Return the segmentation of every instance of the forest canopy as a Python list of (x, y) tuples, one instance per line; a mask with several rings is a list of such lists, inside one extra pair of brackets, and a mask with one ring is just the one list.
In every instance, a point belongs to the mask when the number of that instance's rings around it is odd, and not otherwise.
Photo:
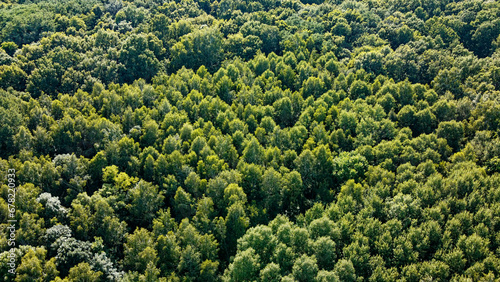
[[(500, 278), (500, 2), (476, 0), (436, 1), (324, 0), (175, 0), (101, 1), (9, 0), (0, 2), (0, 167), (5, 176), (0, 188), (0, 280), (7, 281), (491, 281)], [(12, 213), (8, 177), (15, 170), (15, 209)], [(10, 244), (9, 220), (15, 220), (15, 247)], [(15, 274), (8, 273), (14, 256)]]

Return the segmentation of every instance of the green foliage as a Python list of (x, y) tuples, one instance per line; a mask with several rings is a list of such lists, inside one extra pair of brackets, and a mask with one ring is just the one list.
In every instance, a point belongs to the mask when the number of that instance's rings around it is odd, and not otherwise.
[(260, 266), (259, 262), (259, 256), (255, 254), (254, 249), (250, 248), (245, 251), (241, 253), (241, 255), (236, 258), (233, 263), (229, 267), (226, 276), (228, 281), (246, 281), (253, 278), (257, 278), (258, 270)]
[(125, 242), (124, 247), (124, 265), (128, 267), (132, 270), (138, 271), (142, 272), (146, 270), (148, 264), (152, 262), (156, 265), (157, 257), (157, 252), (155, 249), (156, 245), (151, 235), (147, 230), (142, 228), (137, 228), (134, 233), (127, 236), (126, 244)]
[(138, 222), (138, 225), (146, 226), (150, 225), (152, 220), (155, 216), (156, 212), (161, 208), (164, 199), (163, 195), (158, 193), (158, 188), (155, 186), (143, 181), (139, 181), (133, 189), (129, 190), (130, 203), (127, 207), (131, 215), (131, 222)]
[(46, 255), (47, 251), (43, 248), (38, 248), (34, 249), (29, 249), (27, 253), (22, 257), (21, 263), (16, 270), (18, 274), (15, 281), (45, 281), (55, 279), (59, 273), (56, 268), (55, 262), (55, 258), (51, 258), (50, 260), (46, 261)]
[(4, 65), (0, 66), (0, 87), (4, 89), (11, 87), (15, 89), (20, 91), (24, 89), (27, 77), (27, 75), (18, 65), (12, 64), (14, 65)]
[(96, 272), (91, 269), (88, 263), (81, 263), (73, 267), (69, 270), (68, 281), (99, 281), (102, 275), (102, 273), (100, 272)]
[(500, 87), (500, 5), (494, 1), (205, 1), (2, 1), (0, 7), (0, 166), (5, 173), (15, 168), (16, 212), (11, 215), (9, 182), (2, 183), (0, 205), (0, 252), (2, 273), (6, 273), (10, 246), (7, 219), (16, 219), (16, 277), (2, 276), (4, 280), (29, 281), (474, 281), (489, 281), (500, 276), (499, 237), (500, 108), (498, 104)]
[(181, 40), (174, 45), (171, 50), (172, 56), (171, 68), (174, 70), (180, 69), (182, 65), (193, 69), (197, 69), (202, 66), (206, 66), (209, 70), (214, 71), (219, 67), (223, 54), (222, 34), (216, 29), (207, 27), (195, 32), (188, 34), (181, 38)]

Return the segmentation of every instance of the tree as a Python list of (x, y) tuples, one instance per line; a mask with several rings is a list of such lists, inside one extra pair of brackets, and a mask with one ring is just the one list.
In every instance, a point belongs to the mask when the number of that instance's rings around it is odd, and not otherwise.
[(159, 134), (159, 127), (157, 123), (153, 120), (149, 120), (143, 124), (143, 129), (142, 127), (143, 134), (141, 137), (141, 145), (144, 147), (153, 146), (155, 143)]
[(316, 159), (310, 150), (306, 149), (300, 155), (294, 162), (295, 165), (302, 178), (306, 198), (314, 198), (313, 189), (313, 185), (315, 178), (316, 180), (316, 175), (314, 169), (316, 163)]
[(443, 99), (438, 101), (432, 106), (432, 111), (433, 113), (436, 117), (438, 121), (450, 121), (454, 119), (455, 119), (457, 108), (454, 103), (449, 102)]
[(142, 273), (146, 270), (149, 263), (157, 264), (157, 258), (156, 243), (153, 239), (150, 232), (143, 228), (137, 228), (133, 234), (127, 235), (125, 244), (124, 245), (124, 266), (131, 270), (138, 271)]
[(262, 51), (267, 54), (272, 52), (279, 53), (279, 30), (276, 26), (272, 26), (267, 24), (263, 24), (257, 21), (247, 21), (241, 26), (240, 30), (243, 35), (247, 37), (253, 35), (259, 37), (262, 42)]
[(171, 51), (172, 57), (171, 67), (174, 71), (180, 69), (183, 65), (189, 68), (196, 69), (203, 65), (210, 71), (215, 71), (219, 66), (223, 54), (222, 45), (222, 34), (217, 30), (213, 28), (204, 28), (197, 31), (181, 37), (180, 41), (173, 46)]
[(247, 216), (243, 206), (241, 202), (236, 202), (228, 208), (227, 215), (225, 219), (225, 223), (227, 232), (226, 234), (227, 245), (226, 247), (228, 255), (234, 254), (236, 250), (236, 245), (237, 239), (241, 237), (245, 232), (249, 224), (249, 219)]
[(332, 271), (331, 271), (322, 270), (318, 271), (318, 274), (316, 278), (316, 281), (327, 282), (333, 282), (340, 281), (337, 275)]
[(179, 274), (183, 275), (192, 279), (198, 276), (200, 271), (200, 253), (194, 248), (189, 244), (182, 252), (179, 263), (178, 268)]
[(479, 57), (483, 57), (491, 54), (492, 50), (492, 43), (499, 35), (498, 28), (500, 24), (498, 21), (486, 21), (481, 23), (472, 35), (472, 39), (475, 44), (475, 50)]
[(428, 109), (422, 110), (420, 111), (415, 114), (416, 121), (417, 121), (412, 128), (416, 134), (417, 136), (423, 133), (429, 134), (430, 133), (435, 129), (436, 123), (436, 118), (434, 114), (427, 108)]
[(100, 281), (102, 274), (100, 271), (96, 272), (91, 269), (89, 264), (85, 262), (83, 262), (73, 267), (69, 270), (68, 280), (71, 281), (81, 282), (86, 281)]
[(467, 260), (468, 265), (472, 265), (473, 263), (481, 260), (487, 257), (489, 253), (488, 246), (490, 241), (481, 237), (475, 233), (469, 236), (461, 235), (457, 243), (457, 245), (464, 254), (464, 255)]
[(168, 234), (158, 236), (157, 243), (158, 252), (159, 256), (159, 266), (161, 273), (165, 276), (172, 272), (176, 270), (176, 269), (179, 264), (181, 253), (181, 249), (178, 245), (176, 237), (172, 231), (169, 231)]
[(262, 179), (262, 183), (261, 187), (262, 191), (261, 194), (264, 200), (263, 206), (265, 207), (267, 213), (270, 218), (274, 218), (281, 210), (282, 202), (281, 188), (282, 182), (282, 176), (272, 168), (265, 171)]
[(416, 116), (415, 108), (410, 105), (406, 105), (399, 111), (398, 116), (398, 120), (401, 127), (407, 127), (414, 128), (416, 120), (415, 114)]
[(26, 87), (26, 83), (28, 76), (25, 71), (23, 71), (16, 63), (11, 65), (4, 65), (0, 66), (0, 88), (7, 89), (8, 87), (12, 87), (16, 90), (22, 91)]
[(56, 218), (62, 221), (66, 220), (67, 213), (67, 209), (61, 205), (61, 203), (59, 199), (59, 197), (54, 197), (49, 193), (43, 193), (36, 199), (45, 209), (45, 214), (44, 218), (48, 220), (49, 220), (55, 217)]
[(92, 245), (90, 242), (80, 241), (76, 239), (72, 238), (60, 237), (51, 247), (57, 250), (56, 261), (61, 274), (63, 277), (67, 275), (70, 268), (81, 263), (86, 263), (90, 262), (92, 255)]
[(180, 187), (179, 186), (175, 194), (174, 201), (174, 209), (177, 221), (178, 220), (179, 221), (184, 218), (187, 218), (191, 216), (193, 212), (193, 201), (192, 196), (188, 193), (184, 191), (185, 190)]
[(275, 110), (275, 116), (278, 122), (282, 127), (286, 127), (291, 126), (295, 116), (292, 107), (292, 103), (290, 99), (291, 98), (285, 97), (273, 103), (273, 107)]
[(262, 40), (258, 37), (254, 35), (249, 35), (244, 37), (240, 32), (236, 34), (230, 34), (225, 42), (225, 46), (224, 49), (226, 52), (229, 51), (231, 55), (240, 57), (248, 60), (252, 58), (262, 47)]
[(43, 248), (38, 248), (34, 249), (29, 249), (27, 253), (22, 257), (21, 264), (17, 267), (16, 271), (18, 274), (14, 281), (44, 281), (51, 280), (56, 278), (59, 272), (57, 271), (55, 262), (56, 262), (55, 258), (51, 258), (50, 260), (46, 261), (46, 255), (47, 251)]
[(247, 201), (247, 197), (242, 188), (237, 185), (238, 184), (230, 183), (224, 190), (224, 196), (225, 206), (230, 207), (232, 204), (237, 203), (245, 204)]
[(303, 97), (306, 98), (311, 96), (315, 98), (316, 98), (322, 95), (325, 91), (325, 86), (323, 81), (316, 77), (309, 77), (308, 79), (304, 81), (302, 86), (303, 92)]
[(275, 263), (270, 263), (264, 267), (260, 272), (260, 278), (264, 281), (271, 281), (276, 282), (281, 281), (281, 273), (280, 275), (281, 270), (279, 265)]
[(129, 194), (130, 204), (126, 206), (130, 212), (132, 216), (132, 221), (136, 222), (140, 226), (149, 226), (154, 218), (157, 211), (159, 211), (163, 204), (164, 196), (158, 192), (158, 187), (147, 182), (143, 181), (139, 181), (133, 189), (129, 190)]
[(449, 146), (453, 148), (457, 152), (460, 147), (461, 141), (464, 135), (463, 124), (459, 122), (452, 120), (454, 121), (447, 121), (439, 123), (436, 133), (439, 138), (443, 138), (447, 140)]
[(260, 263), (269, 263), (275, 247), (277, 242), (272, 230), (272, 229), (267, 226), (260, 225), (256, 227), (250, 228), (245, 234), (238, 242), (238, 250), (241, 251), (251, 248), (261, 259)]
[(258, 273), (260, 266), (259, 257), (252, 248), (249, 248), (244, 251), (238, 254), (235, 258), (234, 263), (230, 264), (226, 273), (224, 279), (228, 281), (245, 281), (253, 279), (257, 279)]
[(367, 83), (358, 79), (351, 84), (350, 89), (350, 95), (352, 100), (355, 100), (359, 98), (363, 98), (368, 97), (371, 93), (370, 89)]
[(334, 269), (334, 273), (338, 276), (340, 281), (356, 281), (356, 277), (355, 270), (351, 261), (350, 260), (340, 259), (335, 265)]
[(318, 267), (316, 264), (316, 260), (314, 256), (310, 257), (306, 255), (303, 255), (297, 259), (294, 264), (293, 269), (293, 274), (294, 278), (298, 281), (313, 281), (316, 276), (318, 271)]
[(335, 250), (336, 250), (336, 246), (335, 242), (328, 237), (321, 237), (316, 240), (317, 241), (313, 244), (314, 254), (317, 260), (318, 267), (319, 269), (332, 270), (337, 256)]
[(333, 159), (333, 175), (337, 182), (339, 184), (351, 179), (355, 180), (359, 180), (361, 176), (365, 173), (368, 163), (365, 157), (361, 155), (357, 154), (348, 153), (342, 152), (341, 154)]
[(352, 135), (355, 133), (356, 123), (357, 123), (356, 114), (352, 112), (341, 111), (339, 117), (339, 127), (347, 134)]
[(304, 200), (304, 189), (301, 175), (297, 171), (293, 171), (284, 175), (283, 180), (283, 187), (282, 191), (283, 195), (283, 199), (282, 203), (283, 207), (283, 211), (291, 216), (297, 215), (305, 209)]
[(261, 145), (255, 137), (253, 137), (247, 144), (244, 150), (243, 151), (243, 158), (247, 163), (260, 164), (262, 164), (264, 151)]
[(162, 41), (160, 41), (154, 34), (135, 34), (128, 37), (118, 55), (120, 61), (125, 67), (121, 74), (121, 81), (126, 82), (131, 82), (137, 78), (142, 77), (149, 80), (163, 69), (160, 60), (165, 52)]
[[(383, 61), (384, 55), (380, 52), (372, 51), (364, 52), (358, 55), (354, 63), (359, 69), (363, 69), (368, 72), (373, 74), (378, 75), (382, 73), (384, 69)], [(336, 75), (338, 74), (338, 67), (335, 63), (333, 59), (328, 62), (325, 66), (328, 70)], [(328, 68), (333, 68), (334, 71), (332, 71)]]
[(218, 278), (217, 274), (219, 263), (218, 261), (216, 261), (206, 260), (202, 262), (199, 277), (200, 280), (210, 282), (214, 281), (218, 281), (219, 277)]
[(0, 90), (0, 118), (4, 121), (3, 125), (0, 129), (0, 135), (1, 139), (0, 143), (2, 155), (4, 158), (7, 156), (6, 152), (10, 152), (14, 149), (13, 142), (13, 137), (15, 134), (16, 130), (21, 124), (21, 120), (22, 116), (19, 110), (20, 101), (15, 96), (4, 91)]
[(454, 68), (440, 70), (438, 74), (432, 82), (434, 90), (439, 94), (443, 94), (447, 91), (450, 91), (454, 96), (461, 97), (463, 92), (460, 80), (460, 73), (457, 68), (453, 67)]

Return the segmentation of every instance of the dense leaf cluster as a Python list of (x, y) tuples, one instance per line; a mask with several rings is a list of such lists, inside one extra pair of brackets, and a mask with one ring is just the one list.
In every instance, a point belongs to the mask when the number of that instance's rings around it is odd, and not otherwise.
[[(310, 0), (212, 1), (204, 0), (74, 1), (0, 1), (0, 170), (15, 169), (18, 187), (16, 202), (16, 278), (7, 274), (8, 230), (0, 227), (0, 267), (3, 281), (434, 281), (489, 281), (500, 276), (500, 4), (496, 1), (390, 1), (372, 0), (326, 1)], [(9, 213), (7, 203), (8, 186), (1, 184), (0, 225), (6, 225)]]

